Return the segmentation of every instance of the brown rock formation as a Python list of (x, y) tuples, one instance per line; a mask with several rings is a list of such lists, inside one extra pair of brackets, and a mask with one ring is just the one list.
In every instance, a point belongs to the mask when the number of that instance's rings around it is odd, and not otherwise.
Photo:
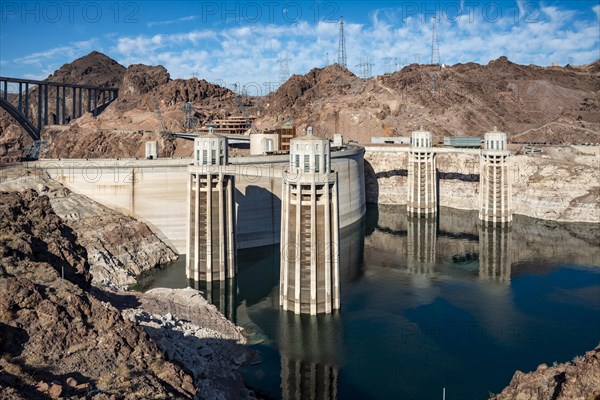
[(135, 283), (137, 276), (159, 265), (175, 260), (178, 256), (173, 249), (156, 236), (145, 223), (119, 213), (95, 202), (85, 196), (74, 193), (52, 179), (45, 173), (36, 174), (31, 170), (14, 167), (3, 170), (0, 182), (0, 191), (22, 191), (32, 189), (49, 197), (52, 208), (68, 227), (73, 229), (78, 238), (78, 242), (85, 247), (94, 285), (125, 286)]
[[(561, 144), (600, 143), (600, 103), (597, 96), (600, 91), (600, 61), (581, 67), (543, 67), (518, 65), (502, 57), (485, 65), (469, 63), (442, 68), (431, 65), (410, 65), (397, 72), (362, 80), (338, 65), (314, 69), (304, 75), (294, 75), (274, 93), (261, 97), (242, 96), (243, 105), (249, 114), (259, 115), (255, 125), (260, 129), (272, 128), (291, 118), (302, 130), (310, 124), (321, 134), (331, 137), (336, 128), (349, 140), (369, 143), (372, 136), (405, 136), (421, 125), (441, 135), (480, 135), (494, 126), (509, 133), (513, 141)], [(47, 79), (57, 81), (67, 81), (120, 87), (120, 97), (97, 117), (87, 114), (73, 122), (65, 133), (47, 132), (43, 139), (49, 138), (47, 156), (67, 158), (82, 154), (92, 157), (124, 157), (133, 155), (117, 147), (129, 138), (122, 136), (113, 137), (112, 130), (165, 132), (183, 130), (184, 115), (180, 105), (192, 101), (198, 124), (202, 125), (214, 119), (241, 114), (236, 94), (225, 88), (194, 78), (187, 80), (171, 80), (167, 71), (161, 66), (133, 65), (126, 69), (100, 53), (94, 52), (87, 56), (65, 65)], [(28, 138), (0, 122), (0, 160), (15, 161), (28, 146)], [(164, 155), (177, 156), (176, 148), (189, 148), (178, 139), (175, 146), (165, 147)], [(103, 135), (101, 131), (109, 132), (110, 137)]]
[(133, 64), (127, 68), (122, 81), (120, 84), (120, 96), (125, 97), (145, 94), (157, 87), (167, 83), (170, 79), (170, 76), (166, 69), (162, 66), (148, 66), (141, 64)]
[[(118, 87), (122, 80), (126, 69), (114, 60), (101, 53), (94, 51), (89, 54), (64, 65), (46, 78), (46, 81), (55, 82), (64, 82), (106, 87)], [(27, 133), (5, 111), (0, 109), (0, 162), (13, 162), (18, 161), (25, 156), (33, 141)], [(29, 110), (30, 115), (37, 115), (37, 86), (30, 89)], [(55, 89), (50, 86), (48, 104), (50, 112), (49, 117), (51, 121), (54, 115), (51, 111), (55, 109)], [(66, 102), (66, 109), (67, 117), (71, 119), (72, 102), (69, 98)], [(13, 104), (17, 103), (15, 98)]]
[[(31, 190), (23, 192), (1, 193), (3, 201), (0, 205), (0, 322), (0, 390), (3, 398), (44, 398), (60, 396), (92, 397), (101, 399), (116, 396), (127, 399), (166, 397), (191, 397), (195, 391), (191, 377), (174, 364), (165, 360), (164, 355), (141, 328), (123, 319), (118, 311), (111, 306), (98, 300), (87, 291), (90, 279), (85, 249), (78, 244), (73, 234), (53, 212), (48, 198)], [(63, 269), (65, 279), (61, 279)]]
[[(265, 99), (264, 114), (257, 123), (261, 127), (273, 126), (289, 116), (302, 128), (310, 124), (318, 131), (329, 136), (333, 134), (337, 113), (340, 131), (346, 139), (369, 143), (371, 136), (384, 136), (391, 130), (395, 136), (406, 136), (421, 125), (441, 135), (481, 135), (484, 131), (496, 126), (510, 134), (528, 133), (519, 141), (546, 141), (552, 143), (600, 143), (600, 124), (598, 94), (600, 90), (600, 75), (595, 71), (600, 62), (580, 68), (547, 68), (515, 64), (502, 57), (485, 65), (470, 63), (441, 68), (433, 65), (410, 65), (397, 72), (362, 80), (337, 65), (312, 70), (304, 76), (292, 76), (277, 92)], [(534, 130), (544, 126), (540, 133)]]
[(573, 361), (556, 365), (549, 367), (545, 364), (541, 364), (536, 370), (528, 373), (517, 371), (514, 375), (509, 385), (499, 394), (492, 399), (497, 400), (572, 400), (595, 400), (600, 399), (600, 345), (593, 350), (586, 352), (584, 356), (575, 357)]
[(125, 73), (126, 68), (111, 58), (97, 51), (93, 51), (86, 55), (62, 66), (47, 78), (45, 79), (50, 82), (73, 83), (95, 86), (106, 87), (119, 87)]

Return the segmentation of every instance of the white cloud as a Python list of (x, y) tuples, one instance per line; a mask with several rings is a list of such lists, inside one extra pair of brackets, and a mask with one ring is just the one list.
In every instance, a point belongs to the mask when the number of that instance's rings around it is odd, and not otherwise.
[[(128, 36), (105, 34), (101, 40), (109, 54), (125, 65), (140, 63), (165, 66), (173, 78), (190, 78), (192, 74), (210, 81), (223, 80), (228, 87), (234, 83), (263, 86), (263, 82), (275, 82), (279, 80), (279, 65), (277, 60), (285, 53), (290, 57), (289, 74), (308, 72), (311, 68), (324, 66), (327, 52), (330, 63), (337, 60), (339, 27), (337, 23), (300, 21), (290, 25), (255, 24), (176, 32), (161, 32)], [(582, 13), (553, 6), (540, 6), (534, 16), (521, 2), (519, 10), (504, 10), (500, 19), (492, 20), (481, 10), (473, 10), (456, 18), (439, 18), (438, 30), (442, 63), (450, 64), (473, 61), (484, 64), (504, 54), (513, 61), (528, 64), (533, 57), (535, 63), (548, 66), (553, 60), (565, 65), (572, 56), (576, 63), (588, 63), (598, 58), (600, 6), (590, 7), (588, 13), (596, 18), (581, 18)], [(383, 74), (383, 59), (390, 57), (392, 65), (411, 63), (419, 58), (422, 63), (429, 62), (431, 56), (432, 14), (404, 16), (401, 9), (388, 8), (372, 11), (368, 25), (346, 21), (345, 27), (348, 67), (358, 74), (357, 65), (368, 56), (374, 64), (373, 74)], [(16, 59), (19, 64), (42, 65), (41, 60), (59, 60), (67, 62), (98, 45), (99, 40), (58, 47)], [(171, 25), (170, 21), (163, 21), (163, 25), (154, 23), (153, 27)], [(524, 15), (534, 17), (524, 21)]]
[(191, 15), (190, 16), (186, 16), (170, 20), (158, 21), (151, 21), (146, 24), (148, 28), (153, 28), (153, 27), (170, 25), (175, 24), (181, 22), (191, 21), (197, 19), (197, 16)]

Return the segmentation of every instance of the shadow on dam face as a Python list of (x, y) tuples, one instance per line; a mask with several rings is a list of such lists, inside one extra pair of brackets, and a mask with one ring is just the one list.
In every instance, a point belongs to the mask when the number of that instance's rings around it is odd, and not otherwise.
[(244, 248), (262, 246), (275, 244), (280, 242), (281, 216), (281, 200), (272, 191), (256, 185), (248, 185), (243, 192), (236, 187), (235, 191), (236, 215), (237, 213), (236, 226), (236, 239), (238, 243), (244, 243)]

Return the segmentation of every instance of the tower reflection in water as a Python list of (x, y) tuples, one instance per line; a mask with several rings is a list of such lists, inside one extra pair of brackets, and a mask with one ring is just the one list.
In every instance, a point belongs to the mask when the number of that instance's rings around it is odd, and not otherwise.
[(215, 306), (225, 317), (235, 323), (236, 321), (236, 312), (235, 312), (237, 297), (237, 286), (235, 277), (230, 279), (213, 281), (212, 282), (188, 280), (189, 286), (202, 292), (205, 299)]
[[(419, 217), (402, 213), (391, 207), (379, 207), (369, 209), (365, 244), (367, 265), (379, 265), (405, 269), (408, 274), (424, 278), (442, 275), (452, 275), (473, 274), (481, 279), (510, 284), (511, 265), (516, 259), (512, 238), (512, 229), (510, 224), (490, 224), (478, 221), (476, 213), (446, 209), (437, 217)], [(389, 259), (394, 259), (395, 263), (389, 263)]]
[(341, 352), (341, 322), (338, 314), (310, 316), (306, 315), (296, 315), (292, 313), (281, 311), (279, 317), (279, 323), (277, 335), (277, 342), (281, 358), (281, 382), (282, 398), (286, 400), (309, 399), (323, 400), (328, 399), (337, 399), (338, 385), (338, 356)]
[[(261, 363), (244, 366), (244, 377), (251, 387), (265, 387), (270, 397), (288, 399), (338, 399), (340, 357), (343, 353), (341, 317), (344, 311), (313, 316), (296, 314), (279, 309), (278, 270), (271, 265), (278, 265), (279, 253), (251, 259), (243, 253), (240, 257), (239, 288), (236, 311), (239, 324), (251, 333), (250, 341), (259, 349), (269, 346), (277, 349), (277, 356), (267, 351), (261, 353)], [(364, 242), (365, 222), (361, 221), (340, 232), (340, 277), (343, 292), (345, 286), (361, 279), (364, 266)], [(274, 379), (273, 372), (280, 381), (275, 388), (266, 383), (270, 379)], [(271, 285), (260, 285), (266, 276), (274, 278)]]
[(422, 217), (407, 215), (407, 266), (408, 272), (412, 274), (427, 275), (432, 274), (436, 260), (437, 224), (437, 218), (434, 216)]
[(511, 227), (507, 224), (502, 224), (494, 226), (492, 224), (482, 223), (479, 233), (479, 250), (480, 254), (479, 261), (479, 278), (485, 280), (493, 280), (502, 283), (510, 284), (511, 276), (511, 267), (512, 259), (510, 250), (511, 238)]

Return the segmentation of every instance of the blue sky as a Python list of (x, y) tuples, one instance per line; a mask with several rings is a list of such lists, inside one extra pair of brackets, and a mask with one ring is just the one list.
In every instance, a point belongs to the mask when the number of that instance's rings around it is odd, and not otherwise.
[(110, 2), (96, 1), (19, 2), (6, 1), (1, 2), (0, 39), (0, 75), (44, 78), (62, 65), (93, 50), (101, 51), (126, 66), (135, 63), (166, 66), (173, 78), (199, 77), (231, 87), (235, 85), (266, 89), (265, 82), (278, 82), (280, 73), (279, 59), (288, 54), (290, 73), (304, 73), (337, 60), (339, 17), (344, 16), (348, 67), (358, 75), (361, 61), (369, 56), (374, 75), (415, 61), (430, 62), (432, 18), (437, 15), (441, 62), (448, 64), (471, 61), (484, 63), (503, 55), (518, 63), (548, 65), (555, 61), (562, 65), (572, 61), (578, 65), (600, 59), (600, 0), (541, 1), (537, 0), (377, 1), (236, 1), (169, 2), (151, 1)]

